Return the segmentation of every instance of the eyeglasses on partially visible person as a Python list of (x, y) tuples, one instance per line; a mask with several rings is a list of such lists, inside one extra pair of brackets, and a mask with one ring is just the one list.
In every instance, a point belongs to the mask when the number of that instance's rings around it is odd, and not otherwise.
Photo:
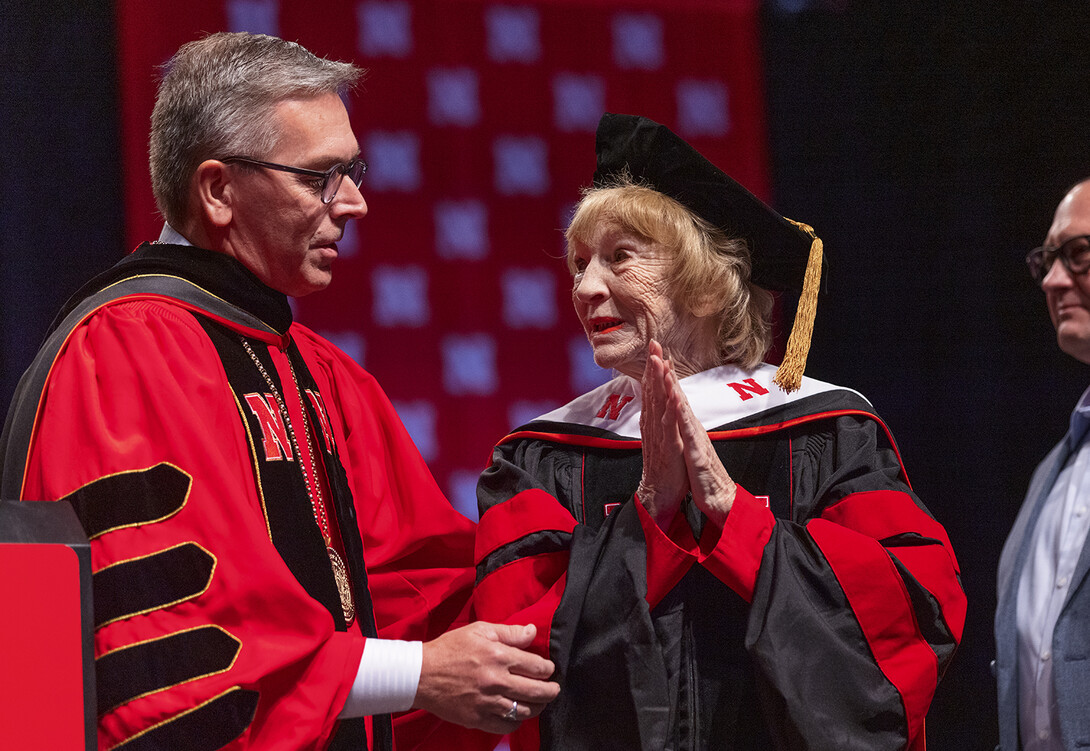
[(1057, 257), (1069, 273), (1073, 276), (1084, 274), (1090, 270), (1090, 235), (1081, 235), (1069, 239), (1057, 247), (1044, 245), (1030, 251), (1025, 260), (1032, 278), (1038, 285), (1042, 284)]

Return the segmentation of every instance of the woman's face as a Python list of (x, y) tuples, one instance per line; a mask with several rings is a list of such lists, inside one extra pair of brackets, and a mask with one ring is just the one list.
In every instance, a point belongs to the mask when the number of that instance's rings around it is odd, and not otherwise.
[(674, 255), (663, 246), (609, 221), (600, 221), (588, 243), (576, 241), (573, 245), (575, 272), (572, 291), (574, 307), (593, 349), (595, 362), (601, 367), (615, 369), (634, 378), (642, 377), (650, 339), (661, 342), (667, 357), (674, 358), (679, 371), (690, 370), (682, 364), (695, 361), (698, 348), (708, 340), (703, 320), (683, 311), (669, 295), (667, 277)]

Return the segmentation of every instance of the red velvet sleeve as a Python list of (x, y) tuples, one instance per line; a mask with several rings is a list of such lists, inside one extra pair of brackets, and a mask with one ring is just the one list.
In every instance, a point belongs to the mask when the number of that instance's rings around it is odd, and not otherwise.
[(683, 514), (676, 514), (668, 530), (664, 531), (658, 526), (636, 496), (634, 504), (645, 539), (647, 559), (647, 591), (646, 598), (649, 608), (653, 608), (673, 589), (692, 566), (700, 560), (699, 552), (691, 530)]
[[(826, 678), (803, 671), (806, 650), (820, 650), (839, 657), (844, 680), (874, 687), (866, 693), (879, 707), (881, 694), (892, 686), (894, 701), (888, 703), (905, 719), (909, 748), (924, 747), (924, 719), (940, 677), (962, 635), (966, 609), (958, 565), (944, 529), (914, 496), (884, 426), (874, 419), (841, 418), (834, 438), (807, 441), (793, 459), (799, 470), (792, 519), (776, 519), (762, 503), (741, 489), (722, 530), (707, 524), (701, 539), (701, 564), (752, 605), (754, 654), (767, 665), (766, 678), (789, 702), (801, 703), (821, 690)], [(784, 649), (783, 637), (789, 632), (801, 635), (808, 645)], [(804, 734), (817, 719), (801, 713), (791, 717)], [(838, 600), (851, 620), (834, 617)], [(820, 487), (824, 495), (812, 495)]]
[(540, 489), (528, 489), (517, 494), (505, 502), (489, 508), (482, 516), (477, 535), (476, 558), (483, 571), (475, 598), (476, 613), (484, 620), (511, 623), (534, 623), (538, 632), (533, 648), (544, 656), (548, 656), (549, 633), (553, 614), (564, 590), (568, 558), (566, 542), (575, 526), (575, 520), (552, 496)]
[[(873, 491), (851, 494), (829, 508), (807, 526), (807, 532), (819, 546), (849, 602), (880, 669), (901, 694), (910, 726), (910, 735), (922, 745), (924, 719), (942, 668), (925, 630), (932, 616), (913, 602), (913, 594), (927, 593), (939, 607), (955, 641), (960, 641), (966, 610), (966, 599), (958, 581), (958, 567), (944, 529), (915, 503), (905, 491)], [(905, 544), (907, 535), (919, 536)]]
[(753, 593), (763, 554), (776, 520), (768, 507), (739, 485), (736, 485), (736, 498), (721, 530), (710, 524), (706, 525), (701, 541), (701, 549), (710, 551), (701, 554), (701, 563), (711, 572), (748, 602), (752, 601)]

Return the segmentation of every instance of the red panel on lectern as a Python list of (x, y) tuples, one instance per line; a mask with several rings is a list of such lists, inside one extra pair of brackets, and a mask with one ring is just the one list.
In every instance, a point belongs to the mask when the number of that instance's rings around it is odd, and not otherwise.
[(78, 556), (73, 549), (61, 544), (0, 544), (0, 601), (3, 615), (0, 619), (0, 725), (4, 730), (4, 749), (80, 749), (84, 747), (83, 680), (81, 654), (81, 609)]

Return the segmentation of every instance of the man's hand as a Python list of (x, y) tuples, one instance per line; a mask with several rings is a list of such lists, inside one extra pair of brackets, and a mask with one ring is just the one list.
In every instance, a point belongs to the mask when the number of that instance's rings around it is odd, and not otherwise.
[[(511, 733), (524, 720), (538, 715), (546, 704), (559, 694), (559, 685), (548, 680), (555, 670), (551, 661), (527, 651), (537, 632), (534, 624), (522, 626), (476, 622), (447, 633), (423, 645), (423, 660), (419, 684), (413, 707), (426, 710), (447, 721), (499, 734)], [(517, 701), (517, 720), (504, 717)]]

